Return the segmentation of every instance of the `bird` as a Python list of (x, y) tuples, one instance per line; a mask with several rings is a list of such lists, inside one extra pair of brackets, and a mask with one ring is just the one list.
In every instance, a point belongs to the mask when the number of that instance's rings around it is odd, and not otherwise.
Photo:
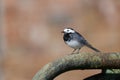
[(95, 51), (95, 52), (99, 52), (101, 51), (97, 49), (90, 44), (81, 34), (72, 28), (66, 28), (61, 32), (65, 35), (63, 35), (63, 39), (65, 43), (66, 44), (70, 47), (74, 49), (72, 52), (73, 54), (77, 49), (77, 53), (79, 53), (79, 52), (82, 47), (86, 46), (91, 49)]
[[(82, 35), (72, 28), (66, 28), (61, 32), (64, 33), (63, 38), (64, 42), (69, 46), (75, 50), (72, 51), (72, 55), (76, 50), (78, 50), (77, 53), (79, 53), (79, 51), (82, 47), (86, 46), (91, 49), (95, 51), (96, 52), (101, 52), (101, 51), (92, 46)], [(102, 70), (103, 75), (106, 71), (106, 69), (102, 69)]]

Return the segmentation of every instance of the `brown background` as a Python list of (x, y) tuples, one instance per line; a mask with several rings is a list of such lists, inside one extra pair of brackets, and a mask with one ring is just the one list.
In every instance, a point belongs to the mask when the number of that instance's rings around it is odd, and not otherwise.
[[(71, 53), (72, 49), (65, 45), (64, 42), (62, 38), (63, 34), (61, 34), (61, 31), (66, 27), (71, 27), (78, 31), (79, 32), (94, 46), (100, 50), (104, 52), (119, 52), (120, 50), (120, 14), (120, 1), (118, 0), (2, 0), (0, 10), (1, 8), (1, 17), (0, 21), (1, 25), (0, 38), (1, 36), (0, 42), (1, 46), (0, 47), (1, 48), (0, 61), (1, 65), (0, 70), (0, 76), (1, 76), (0, 80), (31, 80), (35, 73), (46, 64), (54, 60), (63, 56)], [(78, 71), (73, 71), (67, 72), (57, 77), (55, 80), (81, 80), (94, 74), (96, 74), (100, 72), (100, 70), (76, 70)], [(82, 52), (93, 52), (93, 51), (85, 47), (80, 50)]]

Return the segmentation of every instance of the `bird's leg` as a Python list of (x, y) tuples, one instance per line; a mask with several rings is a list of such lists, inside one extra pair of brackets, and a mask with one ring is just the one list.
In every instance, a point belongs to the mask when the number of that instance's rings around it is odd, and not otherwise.
[(71, 52), (73, 53), (77, 50), (75, 49)]
[(73, 55), (76, 50), (75, 48), (72, 52)]
[(80, 47), (77, 51), (77, 54), (79, 54), (79, 52), (81, 48)]
[[(72, 53), (72, 54), (79, 54), (79, 52), (81, 48), (77, 48), (79, 49), (74, 49)], [(74, 52), (77, 50), (77, 52), (75, 53)]]

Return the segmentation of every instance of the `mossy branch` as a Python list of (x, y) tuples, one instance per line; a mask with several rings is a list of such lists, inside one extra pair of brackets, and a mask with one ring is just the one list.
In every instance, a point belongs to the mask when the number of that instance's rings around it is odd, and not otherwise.
[(33, 78), (33, 80), (52, 80), (56, 77), (62, 73), (67, 71), (81, 69), (81, 70), (84, 69), (120, 69), (120, 53), (78, 53), (80, 54), (76, 54), (68, 55), (66, 56), (56, 60), (50, 63), (49, 63), (42, 68)]

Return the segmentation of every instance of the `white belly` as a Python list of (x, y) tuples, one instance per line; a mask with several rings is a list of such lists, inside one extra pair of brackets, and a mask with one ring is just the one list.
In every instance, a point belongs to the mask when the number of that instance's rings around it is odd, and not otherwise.
[(73, 40), (69, 41), (67, 41), (66, 44), (71, 47), (75, 49), (82, 48), (80, 47), (84, 46), (77, 41)]

